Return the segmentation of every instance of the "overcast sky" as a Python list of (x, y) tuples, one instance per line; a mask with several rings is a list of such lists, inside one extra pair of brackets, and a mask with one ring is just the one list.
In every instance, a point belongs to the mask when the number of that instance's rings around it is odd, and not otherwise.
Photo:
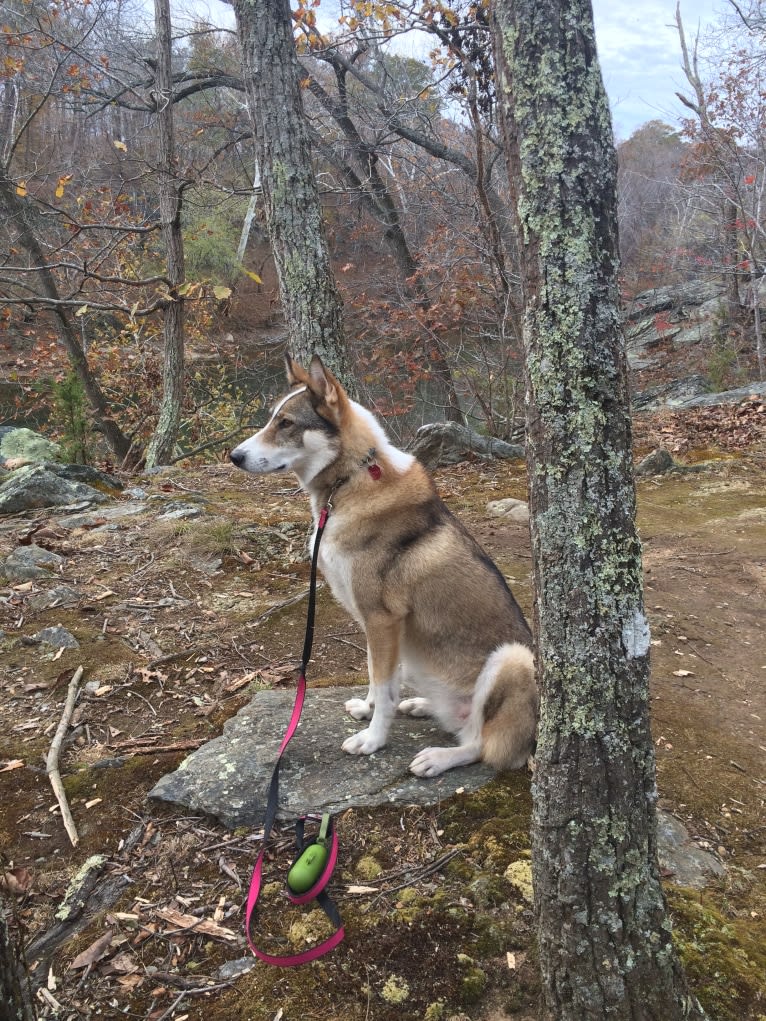
[[(676, 0), (593, 0), (597, 45), (601, 67), (612, 110), (615, 135), (618, 140), (626, 139), (639, 125), (657, 118), (673, 125), (683, 108), (674, 95), (676, 91), (689, 91), (680, 66), (681, 58), (675, 19)], [(686, 37), (689, 45), (697, 31), (716, 21), (717, 15), (729, 7), (725, 0), (681, 0), (681, 13)]]
[[(660, 119), (674, 125), (683, 108), (674, 95), (677, 90), (687, 88), (680, 66), (680, 50), (675, 20), (676, 0), (593, 0), (598, 52), (604, 80), (611, 104), (616, 140), (624, 140), (640, 125), (652, 119)], [(690, 43), (697, 31), (704, 32), (705, 28), (717, 20), (717, 15), (732, 8), (725, 0), (681, 0), (681, 11), (687, 39)], [(223, 0), (176, 0), (177, 8), (187, 8), (191, 2), (198, 12), (207, 10), (213, 23), (233, 26), (232, 9)], [(397, 50), (422, 59), (430, 45), (430, 39), (423, 43), (411, 35), (407, 41), (400, 41)], [(329, 15), (336, 7), (334, 0), (322, 0), (321, 10)]]

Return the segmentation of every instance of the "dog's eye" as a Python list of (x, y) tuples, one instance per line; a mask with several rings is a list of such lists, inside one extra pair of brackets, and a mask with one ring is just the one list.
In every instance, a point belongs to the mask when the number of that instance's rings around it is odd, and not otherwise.
[(293, 424), (291, 420), (286, 418), (280, 418), (277, 424), (277, 429), (283, 429), (287, 428)]

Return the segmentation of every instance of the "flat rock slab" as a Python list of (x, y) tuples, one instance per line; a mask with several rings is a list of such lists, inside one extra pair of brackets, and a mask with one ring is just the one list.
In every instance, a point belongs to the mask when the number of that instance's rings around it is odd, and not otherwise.
[(659, 810), (657, 814), (658, 838), (658, 854), (660, 865), (665, 871), (669, 879), (677, 885), (696, 888), (703, 888), (714, 878), (721, 878), (725, 873), (725, 867), (712, 853), (701, 848), (693, 841), (684, 825), (673, 816)]
[[(483, 764), (454, 769), (434, 779), (419, 779), (409, 772), (409, 762), (425, 746), (454, 744), (454, 738), (443, 733), (431, 720), (396, 716), (387, 746), (371, 756), (351, 756), (340, 750), (344, 739), (363, 726), (344, 713), (344, 701), (360, 692), (360, 688), (334, 687), (307, 691), (301, 723), (284, 756), (280, 772), (280, 818), (291, 819), (308, 813), (337, 812), (352, 807), (368, 807), (390, 804), (435, 804), (454, 795), (458, 790), (475, 791), (494, 777), (494, 771)], [(263, 823), (267, 790), (281, 740), (292, 714), (294, 691), (270, 690), (257, 693), (251, 702), (224, 725), (224, 734), (191, 754), (176, 771), (162, 777), (148, 795), (211, 815), (229, 827), (258, 827)]]

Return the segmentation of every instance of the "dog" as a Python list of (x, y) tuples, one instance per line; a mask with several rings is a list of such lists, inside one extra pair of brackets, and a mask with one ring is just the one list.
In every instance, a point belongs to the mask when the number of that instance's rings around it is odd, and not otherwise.
[[(452, 768), (482, 760), (498, 770), (522, 767), (533, 752), (538, 705), (531, 634), (523, 614), (500, 571), (441, 500), (427, 471), (413, 456), (394, 447), (374, 415), (351, 398), (317, 355), (307, 371), (286, 355), (288, 392), (274, 404), (267, 425), (229, 453), (234, 466), (257, 475), (292, 470), (310, 497), (315, 529), (323, 508), (330, 509), (319, 550), (319, 566), (335, 598), (363, 628), (366, 635), (369, 687), (365, 698), (349, 698), (344, 707), (354, 719), (370, 723), (343, 743), (345, 753), (370, 755), (385, 745), (396, 710), (416, 717), (432, 715), (446, 731), (458, 736), (456, 747), (425, 747), (413, 760), (409, 769), (419, 777), (434, 777)], [(398, 700), (402, 682), (416, 691), (416, 696)]]

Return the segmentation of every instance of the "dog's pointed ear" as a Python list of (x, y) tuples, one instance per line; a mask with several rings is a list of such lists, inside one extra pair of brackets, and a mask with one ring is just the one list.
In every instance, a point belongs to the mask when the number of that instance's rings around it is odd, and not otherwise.
[(311, 362), (309, 372), (309, 389), (318, 402), (318, 406), (330, 412), (331, 417), (339, 422), (342, 408), (347, 400), (345, 392), (336, 377), (326, 368), (318, 355), (314, 355)]
[(288, 384), (291, 387), (298, 384), (308, 385), (309, 381), (306, 371), (294, 360), (289, 352), (285, 352), (284, 359), (285, 359), (286, 373)]

